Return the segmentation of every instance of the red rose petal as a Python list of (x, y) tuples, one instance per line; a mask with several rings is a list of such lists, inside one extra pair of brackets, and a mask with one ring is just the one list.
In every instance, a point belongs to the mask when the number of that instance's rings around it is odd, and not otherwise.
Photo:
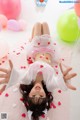
[(19, 52), (17, 53), (15, 54), (18, 55), (21, 53)]
[(20, 101), (24, 101), (24, 99), (22, 98), (20, 98)]
[(58, 90), (58, 93), (61, 93), (61, 90)]
[(31, 59), (31, 57), (28, 58)]
[(6, 92), (5, 97), (8, 97), (10, 95), (7, 93)]
[(41, 58), (43, 58), (42, 54), (40, 57)]
[(56, 108), (55, 104), (53, 103), (51, 103), (50, 106), (52, 108)]
[(2, 61), (3, 64), (5, 61)]
[(47, 43), (50, 44), (50, 42)]
[(25, 112), (24, 114), (23, 112), (22, 117), (25, 118), (26, 116)]
[(44, 113), (43, 115), (41, 115), (42, 118), (46, 118), (45, 117)]
[(25, 49), (23, 48), (25, 47), (21, 46), (22, 49)]
[(55, 67), (56, 68), (58, 68), (57, 64)]
[(59, 107), (61, 104), (60, 100), (58, 103)]
[(58, 72), (55, 73), (58, 75)]
[(28, 64), (32, 64), (34, 62), (32, 60), (28, 60)]
[(56, 43), (53, 44), (56, 45)]
[(40, 45), (40, 43), (37, 44)]
[(26, 66), (24, 66), (24, 69), (26, 69)]
[(40, 68), (43, 68), (43, 65), (40, 65)]
[(61, 60), (64, 61), (64, 59)]
[(13, 52), (15, 52), (14, 50)]
[(23, 66), (19, 67), (22, 69), (23, 69)]

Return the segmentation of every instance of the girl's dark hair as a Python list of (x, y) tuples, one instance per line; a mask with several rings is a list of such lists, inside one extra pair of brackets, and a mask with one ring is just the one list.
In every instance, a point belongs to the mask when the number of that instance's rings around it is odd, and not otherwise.
[(23, 103), (24, 103), (27, 110), (28, 112), (28, 110), (32, 111), (32, 117), (31, 115), (32, 119), (33, 120), (39, 120), (39, 116), (43, 115), (44, 114), (46, 113), (42, 112), (46, 109), (49, 110), (50, 108), (50, 104), (53, 100), (53, 97), (51, 93), (47, 90), (46, 86), (42, 81), (43, 88), (46, 94), (46, 98), (40, 98), (38, 102), (36, 103), (34, 103), (34, 98), (29, 97), (29, 94), (34, 85), (32, 82), (30, 85), (28, 85), (20, 84), (20, 90), (23, 96)]

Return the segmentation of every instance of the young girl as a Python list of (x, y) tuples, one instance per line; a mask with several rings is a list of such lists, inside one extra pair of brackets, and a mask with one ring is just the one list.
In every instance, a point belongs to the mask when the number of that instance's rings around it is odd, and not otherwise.
[[(53, 47), (50, 35), (49, 30), (47, 23), (43, 23), (43, 24), (38, 23), (34, 26), (32, 34), (32, 39), (30, 43), (27, 47), (27, 59), (28, 63), (33, 63), (31, 64), (30, 64), (28, 69), (24, 74), (22, 73), (17, 73), (14, 68), (12, 69), (11, 74), (10, 80), (9, 80), (7, 88), (2, 94), (0, 97), (0, 112), (4, 113), (5, 111), (8, 115), (8, 120), (15, 120), (13, 119), (20, 120), (18, 119), (22, 120), (23, 118), (31, 120), (39, 120), (39, 118), (44, 117), (47, 113), (47, 112), (51, 107), (53, 99), (52, 93), (54, 89), (59, 88), (63, 90), (67, 90), (69, 88), (73, 90), (77, 89), (76, 88), (69, 84), (68, 80), (76, 76), (76, 74), (75, 73), (69, 74), (72, 68), (69, 68), (65, 71), (63, 71), (62, 66), (61, 64), (58, 65), (59, 60), (58, 55), (56, 58), (57, 52), (57, 50)], [(56, 68), (57, 66), (57, 73), (53, 67), (53, 64)], [(11, 72), (7, 73), (10, 77), (10, 73)], [(15, 85), (14, 86), (10, 87), (11, 85)], [(16, 85), (13, 84), (17, 83)], [(4, 103), (4, 107), (3, 105)]]

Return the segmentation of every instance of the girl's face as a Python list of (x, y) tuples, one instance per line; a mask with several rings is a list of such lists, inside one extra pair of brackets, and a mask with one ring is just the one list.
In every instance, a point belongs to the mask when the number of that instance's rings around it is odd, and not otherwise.
[(40, 83), (36, 83), (32, 89), (31, 90), (29, 94), (29, 97), (34, 98), (35, 98), (35, 102), (38, 102), (39, 98), (46, 98), (46, 94), (41, 84)]
[(40, 60), (41, 60), (49, 64), (51, 64), (51, 58), (52, 58), (50, 54), (48, 53), (37, 53), (35, 59), (35, 61)]

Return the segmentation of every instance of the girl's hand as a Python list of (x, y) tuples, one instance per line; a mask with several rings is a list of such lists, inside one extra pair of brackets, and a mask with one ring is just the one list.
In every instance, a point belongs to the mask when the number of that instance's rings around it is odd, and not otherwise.
[[(2, 80), (0, 80), (0, 85), (6, 83), (8, 83), (10, 78), (11, 73), (13, 66), (12, 61), (10, 59), (9, 62), (10, 69), (8, 69), (0, 68), (0, 71), (4, 73), (0, 73), (0, 78), (2, 78)], [(0, 90), (0, 94), (1, 93), (5, 90), (6, 86), (5, 84)]]
[(67, 82), (69, 80), (77, 75), (76, 73), (68, 73), (73, 69), (71, 67), (66, 69), (65, 71), (63, 70), (62, 65), (60, 62), (60, 68), (63, 75), (63, 78), (66, 84), (69, 89), (76, 90), (76, 88)]

